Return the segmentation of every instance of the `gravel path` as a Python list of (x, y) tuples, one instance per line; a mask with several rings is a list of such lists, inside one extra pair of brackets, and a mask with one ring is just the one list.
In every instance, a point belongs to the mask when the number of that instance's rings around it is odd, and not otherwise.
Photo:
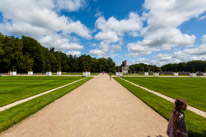
[(0, 136), (5, 137), (157, 137), (166, 136), (165, 132), (167, 125), (167, 120), (166, 120), (128, 91), (117, 82), (113, 79), (109, 80), (109, 76), (101, 74), (79, 87), (70, 93), (57, 100), (53, 103), (44, 108), (1, 134)]

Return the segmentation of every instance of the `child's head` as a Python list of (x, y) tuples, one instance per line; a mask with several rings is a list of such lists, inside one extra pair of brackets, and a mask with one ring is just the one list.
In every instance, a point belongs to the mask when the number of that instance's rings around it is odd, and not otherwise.
[(180, 98), (179, 98), (175, 100), (175, 109), (178, 110), (186, 110), (187, 108), (187, 102), (184, 100)]

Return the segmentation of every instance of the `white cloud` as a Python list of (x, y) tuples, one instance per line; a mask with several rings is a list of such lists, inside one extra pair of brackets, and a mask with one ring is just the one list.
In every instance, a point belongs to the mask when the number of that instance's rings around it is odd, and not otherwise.
[(62, 10), (63, 8), (63, 10), (72, 11), (78, 11), (79, 9), (84, 7), (86, 3), (86, 1), (84, 0), (54, 0), (57, 8), (58, 10)]
[(0, 24), (0, 29), (3, 33), (8, 34), (23, 35), (35, 37), (38, 37), (46, 34), (50, 32), (46, 29), (30, 25), (31, 24), (23, 23), (18, 23), (14, 24), (7, 22), (4, 24)]
[[(172, 48), (179, 47), (190, 47), (194, 46), (194, 43), (196, 39), (196, 36), (194, 35), (183, 34), (178, 28), (181, 24), (191, 19), (191, 18), (195, 18), (199, 16), (206, 11), (206, 1), (202, 0), (191, 1), (183, 0), (154, 0), (156, 1), (150, 0), (145, 0), (144, 6), (145, 10), (145, 11), (142, 16), (142, 20), (147, 21), (147, 25), (146, 27), (142, 29), (141, 35), (143, 36), (143, 40), (142, 41), (138, 41), (136, 45), (139, 45), (139, 47), (135, 46), (136, 47), (132, 48), (131, 43), (128, 47), (129, 55), (132, 56), (137, 56), (142, 55), (142, 56), (150, 54), (154, 51), (153, 48), (154, 47), (161, 50), (171, 50)], [(147, 49), (147, 52), (143, 52), (146, 50), (143, 49)], [(143, 51), (142, 53), (141, 51), (142, 49)], [(135, 51), (134, 49), (136, 49), (136, 52)], [(135, 45), (135, 43), (132, 44)]]
[(202, 42), (205, 43), (206, 43), (206, 35), (203, 35), (202, 38)]
[(117, 34), (115, 32), (111, 31), (106, 31), (108, 32), (100, 32), (96, 35), (95, 36), (96, 39), (101, 40), (106, 42), (110, 42), (113, 43), (117, 42), (121, 40), (121, 38), (119, 38)]
[(95, 56), (100, 57), (104, 57), (108, 55), (109, 53), (110, 48), (111, 48), (109, 43), (105, 42), (101, 42), (98, 46), (98, 48), (93, 49), (89, 51), (89, 53)]
[(103, 50), (99, 49), (93, 49), (89, 51), (89, 53), (95, 56), (96, 56), (100, 57), (105, 55), (105, 52)]
[(142, 23), (140, 18), (139, 15), (133, 12), (132, 11), (129, 15), (129, 18), (127, 19), (120, 20), (120, 21), (113, 17), (110, 17), (107, 22), (104, 17), (99, 17), (96, 22), (95, 24), (97, 28), (103, 31), (113, 31), (119, 33), (130, 32), (130, 31), (134, 32), (132, 31), (137, 31), (141, 30), (142, 26)]
[(157, 48), (146, 46), (144, 45), (143, 47), (142, 43), (138, 42), (136, 43), (128, 43), (127, 47), (129, 52), (129, 56), (133, 57), (137, 57), (151, 54), (153, 51), (159, 51), (159, 49)]
[(55, 34), (56, 35), (48, 35), (43, 37), (39, 39), (39, 42), (46, 47), (55, 47), (55, 49), (60, 50), (64, 50), (62, 51), (69, 50), (80, 50), (84, 48), (84, 46), (80, 45), (77, 43), (70, 42), (68, 39)]
[(109, 44), (111, 43), (106, 42), (102, 42), (97, 46), (99, 47), (91, 50), (90, 51), (89, 53), (95, 56), (100, 57), (113, 57), (117, 55), (115, 53), (119, 51), (121, 51), (122, 47), (121, 48), (121, 43), (112, 45)]
[[(95, 36), (95, 39), (100, 40), (101, 42), (99, 46), (100, 47), (93, 50), (92, 49), (90, 53), (94, 55), (103, 56), (114, 55), (114, 53), (121, 50), (122, 41), (125, 33), (127, 33), (131, 36), (135, 37), (139, 36), (139, 33), (142, 27), (142, 23), (141, 19), (137, 13), (131, 12), (128, 17), (128, 18), (120, 20), (118, 20), (114, 17), (110, 17), (107, 21), (103, 16), (99, 16), (102, 14), (98, 14), (98, 19), (97, 19), (95, 24), (96, 28), (100, 30)], [(112, 43), (115, 43), (113, 46)]]
[(130, 65), (135, 64), (143, 63), (146, 64), (150, 65), (151, 63), (149, 59), (143, 58), (139, 58), (135, 60), (132, 60)]
[(100, 29), (101, 30), (100, 32), (96, 34), (95, 38), (100, 40), (113, 43), (116, 42), (120, 41), (124, 35), (125, 32), (129, 33), (130, 35), (135, 37), (137, 36), (139, 31), (140, 31), (142, 27), (142, 23), (141, 19), (138, 14), (132, 12), (128, 15), (130, 16), (126, 19), (118, 20), (114, 17), (111, 17), (106, 21), (104, 17), (102, 16), (101, 16), (97, 19), (95, 24), (96, 28)]
[(193, 44), (195, 41), (196, 37), (193, 35), (191, 36), (187, 34), (182, 34), (180, 30), (175, 28), (167, 28), (163, 29), (160, 29), (155, 31), (155, 33), (149, 33), (146, 35), (145, 36), (142, 42), (140, 42), (142, 46), (156, 47), (160, 47), (164, 50), (169, 50), (174, 47), (179, 46), (193, 46)]
[[(63, 3), (69, 4), (76, 3), (76, 7), (82, 7), (77, 4), (82, 2), (79, 0), (63, 0), (56, 3), (52, 0), (45, 0), (41, 1), (37, 0), (20, 0), (16, 1), (10, 0), (0, 0), (0, 10), (3, 16), (3, 21), (0, 25), (0, 29), (4, 34), (11, 35), (15, 34), (18, 35), (24, 35), (33, 37), (40, 41), (44, 46), (49, 47), (54, 47), (59, 50), (67, 50), (74, 49), (76, 50), (84, 48), (76, 42), (69, 40), (71, 34), (75, 34), (87, 39), (91, 39), (90, 30), (83, 24), (79, 21), (74, 21), (68, 17), (63, 15), (59, 15), (55, 10), (59, 5), (59, 8), (64, 9), (62, 6), (57, 4)], [(70, 10), (77, 10), (78, 8), (73, 7), (76, 8)]]
[(79, 51), (68, 51), (66, 54), (68, 55), (77, 56), (77, 57), (81, 55), (81, 52)]
[(154, 56), (150, 59), (141, 58), (139, 59), (133, 60), (132, 64), (139, 63), (145, 63), (154, 65), (161, 66), (165, 64), (172, 63), (176, 63), (185, 62), (193, 60), (206, 60), (206, 40), (205, 42), (206, 35), (203, 35), (202, 40), (203, 43), (202, 44), (192, 48), (185, 48), (184, 50), (180, 50), (176, 51), (173, 53), (169, 54), (165, 54), (161, 53), (155, 56)]
[(112, 45), (111, 48), (111, 53), (114, 53), (122, 50), (121, 45)]
[(190, 0), (192, 1), (184, 0), (154, 0), (156, 1), (150, 0), (145, 0), (145, 1), (144, 5), (145, 9), (149, 10), (148, 17), (148, 25), (149, 31), (154, 31), (160, 28), (176, 27), (189, 20), (192, 18), (197, 17), (206, 11), (206, 1), (204, 0), (194, 0), (196, 1)]

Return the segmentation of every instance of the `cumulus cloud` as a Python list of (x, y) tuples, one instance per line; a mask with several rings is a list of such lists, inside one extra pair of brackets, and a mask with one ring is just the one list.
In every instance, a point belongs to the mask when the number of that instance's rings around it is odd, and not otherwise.
[(63, 10), (61, 9), (69, 11), (75, 11), (79, 10), (79, 9), (84, 7), (86, 3), (86, 1), (84, 0), (54, 0), (57, 8), (59, 10)]
[[(83, 46), (69, 40), (70, 34), (75, 34), (87, 39), (91, 39), (91, 33), (89, 29), (83, 24), (79, 21), (74, 21), (70, 18), (63, 15), (59, 15), (55, 9), (64, 9), (70, 11), (76, 11), (81, 7), (84, 0), (58, 0), (58, 2), (54, 0), (45, 0), (41, 1), (37, 0), (20, 0), (16, 1), (10, 0), (0, 0), (0, 10), (3, 16), (3, 21), (0, 25), (0, 29), (4, 34), (11, 35), (15, 34), (18, 35), (23, 35), (30, 36), (35, 38), (43, 44), (43, 46), (50, 47), (54, 47), (59, 50), (68, 50), (73, 49), (77, 50), (83, 48)], [(64, 7), (62, 4), (65, 4)], [(66, 9), (65, 5), (68, 8)]]
[(129, 56), (133, 57), (137, 57), (151, 54), (153, 51), (159, 51), (159, 49), (157, 48), (146, 46), (145, 45), (143, 46), (141, 42), (136, 42), (138, 43), (129, 43), (127, 46), (129, 53), (128, 57)]
[(153, 31), (157, 30), (161, 28), (176, 27), (189, 20), (192, 18), (200, 16), (200, 15), (206, 11), (206, 1), (202, 0), (189, 1), (187, 0), (154, 0), (156, 1), (150, 0), (145, 0), (144, 7), (147, 10), (149, 10), (148, 17), (148, 28), (150, 32)]
[(140, 42), (142, 46), (156, 47), (160, 47), (164, 50), (169, 50), (174, 47), (179, 46), (188, 46), (186, 47), (192, 46), (195, 41), (196, 37), (194, 35), (182, 34), (180, 30), (176, 28), (166, 28), (164, 29), (160, 29), (156, 31), (154, 32), (156, 33), (149, 33), (144, 37), (143, 41)]
[(68, 51), (66, 54), (68, 55), (77, 56), (77, 57), (81, 55), (81, 52), (79, 51)]
[(99, 48), (93, 49), (90, 53), (97, 56), (108, 56), (108, 55), (117, 51), (121, 51), (121, 47), (123, 38), (125, 33), (129, 34), (130, 36), (137, 37), (142, 27), (142, 23), (141, 19), (137, 13), (131, 12), (128, 17), (128, 18), (120, 20), (118, 20), (114, 17), (110, 17), (107, 21), (102, 15), (103, 14), (98, 14), (98, 18), (95, 23), (96, 28), (99, 30), (101, 30), (93, 37), (96, 39), (101, 41), (99, 45)]
[(139, 15), (133, 12), (132, 11), (129, 15), (128, 19), (124, 19), (120, 20), (120, 21), (113, 17), (110, 17), (107, 22), (103, 16), (102, 18), (102, 16), (98, 18), (95, 24), (97, 28), (101, 30), (102, 31), (113, 31), (119, 34), (120, 32), (120, 34), (125, 32), (138, 31), (142, 28), (142, 23), (140, 18)]
[(133, 64), (138, 63), (145, 63), (155, 65), (161, 66), (165, 64), (171, 63), (175, 63), (186, 62), (192, 60), (206, 60), (206, 43), (205, 38), (206, 40), (206, 35), (203, 35), (202, 40), (202, 44), (198, 45), (195, 47), (186, 48), (183, 50), (178, 50), (170, 54), (159, 53), (158, 55), (152, 57), (152, 59), (150, 59), (140, 58), (132, 61)]
[[(196, 39), (195, 35), (184, 34), (178, 29), (178, 25), (179, 26), (185, 22), (190, 20), (192, 18), (196, 18), (206, 11), (206, 1), (199, 0), (195, 1), (180, 0), (145, 0), (144, 6), (145, 10), (141, 18), (142, 18), (143, 21), (147, 21), (147, 25), (146, 27), (142, 29), (141, 36), (143, 36), (143, 40), (137, 42), (139, 46), (140, 48), (144, 47), (149, 51), (145, 52), (144, 52), (140, 55), (146, 55), (150, 54), (154, 51), (153, 48), (154, 47), (161, 50), (171, 50), (172, 48), (179, 47), (193, 47)], [(131, 43), (129, 47), (128, 45), (128, 50), (130, 55), (133, 56), (135, 55), (135, 50), (131, 50)], [(139, 54), (141, 50), (136, 50), (136, 55), (139, 56)], [(133, 43), (134, 47), (137, 44)]]
[[(56, 35), (48, 35), (39, 39), (39, 42), (43, 45), (49, 48), (50, 47), (54, 47), (58, 50), (64, 50), (62, 51), (69, 50), (80, 50), (84, 48), (85, 47), (77, 43), (70, 42), (68, 39), (55, 34)], [(57, 45), (59, 46), (56, 46)]]
[(206, 43), (206, 35), (203, 35), (202, 38), (202, 42), (205, 43)]
[(115, 53), (119, 51), (121, 51), (122, 48), (120, 43), (118, 44), (109, 45), (111, 44), (107, 42), (101, 42), (98, 46), (98, 48), (93, 49), (89, 51), (89, 53), (95, 56), (100, 57), (109, 57), (116, 56)]
[(112, 45), (111, 48), (111, 53), (114, 53), (122, 50), (121, 45)]
[(95, 56), (96, 56), (100, 57), (105, 55), (105, 52), (103, 50), (99, 49), (93, 49), (89, 51), (89, 53)]
[(186, 49), (185, 49), (182, 51), (175, 53), (178, 54), (181, 55), (179, 54), (184, 54), (196, 56), (199, 58), (201, 58), (206, 59), (206, 35), (203, 35), (202, 40), (202, 44), (194, 48)]
[(117, 42), (121, 40), (121, 38), (119, 38), (117, 34), (115, 32), (111, 31), (106, 31), (108, 32), (100, 32), (96, 35), (95, 36), (96, 39), (101, 40), (107, 42), (112, 42), (113, 43)]

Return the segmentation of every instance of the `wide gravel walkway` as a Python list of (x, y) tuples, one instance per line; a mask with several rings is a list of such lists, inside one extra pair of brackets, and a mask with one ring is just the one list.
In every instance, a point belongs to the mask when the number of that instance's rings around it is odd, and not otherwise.
[(104, 75), (100, 74), (100, 75), (94, 78), (83, 85), (77, 88), (70, 93), (59, 99), (54, 102), (11, 128), (0, 135), (4, 137), (157, 137), (166, 136), (167, 121), (157, 113), (145, 104), (126, 89), (113, 79), (110, 81), (108, 75)]

